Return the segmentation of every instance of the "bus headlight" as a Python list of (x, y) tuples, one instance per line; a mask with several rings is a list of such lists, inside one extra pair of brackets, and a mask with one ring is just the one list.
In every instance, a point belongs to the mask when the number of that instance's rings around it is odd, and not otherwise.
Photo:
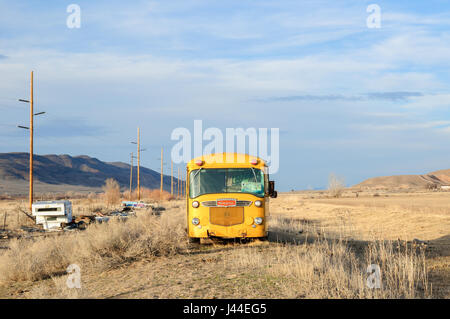
[(257, 218), (254, 218), (254, 223), (258, 225), (262, 224), (263, 222), (263, 218), (259, 217), (255, 217)]
[(195, 225), (199, 225), (200, 221), (199, 218), (193, 218), (192, 220), (192, 224)]
[(262, 201), (258, 200), (257, 199), (254, 203), (256, 207), (261, 207), (262, 205)]
[(193, 201), (192, 204), (193, 209), (194, 208), (198, 208), (199, 206), (199, 202), (197, 201)]

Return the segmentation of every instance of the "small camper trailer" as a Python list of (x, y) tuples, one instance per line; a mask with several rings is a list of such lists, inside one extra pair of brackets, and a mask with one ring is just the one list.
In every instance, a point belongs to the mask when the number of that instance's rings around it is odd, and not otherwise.
[(58, 228), (60, 228), (62, 223), (70, 223), (72, 220), (72, 203), (67, 200), (60, 200), (58, 201), (46, 201), (36, 202), (32, 204), (32, 215), (36, 217), (36, 224), (42, 224), (44, 229), (47, 230)]

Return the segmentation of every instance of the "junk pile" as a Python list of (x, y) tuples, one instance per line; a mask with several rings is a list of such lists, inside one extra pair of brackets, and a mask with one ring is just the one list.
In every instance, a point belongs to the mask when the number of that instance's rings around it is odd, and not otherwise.
[(165, 211), (165, 208), (161, 206), (153, 206), (152, 204), (146, 203), (145, 203), (142, 201), (136, 202), (138, 201), (122, 201), (122, 207), (123, 205), (124, 209), (128, 209), (151, 208), (152, 212), (153, 215), (157, 215), (157, 216), (161, 215), (162, 212)]
[(87, 226), (92, 223), (104, 223), (108, 222), (111, 218), (116, 218), (122, 221), (126, 220), (130, 217), (135, 217), (135, 212), (125, 206), (122, 210), (119, 210), (107, 212), (103, 212), (99, 210), (93, 212), (93, 215), (81, 215), (77, 216), (73, 219), (71, 223), (64, 227), (64, 230), (68, 230), (68, 231), (77, 229), (82, 230), (86, 229)]
[(147, 208), (152, 207), (152, 205), (147, 203), (145, 203), (142, 201), (136, 202), (138, 201), (122, 201), (122, 205), (123, 207), (140, 208)]
[(165, 207), (159, 206), (154, 206), (150, 204), (142, 202), (122, 201), (122, 209), (108, 212), (102, 212), (101, 209), (93, 212), (93, 215), (81, 215), (74, 218), (72, 222), (63, 229), (65, 230), (86, 229), (87, 225), (94, 223), (106, 223), (111, 219), (115, 218), (121, 221), (126, 221), (130, 217), (135, 217), (136, 215), (135, 210), (144, 209), (151, 209), (151, 215), (161, 216), (162, 212), (166, 210)]
[(130, 217), (136, 216), (135, 210), (144, 209), (151, 209), (151, 214), (153, 215), (160, 216), (165, 209), (164, 207), (152, 205), (141, 201), (137, 202), (129, 201), (122, 201), (122, 209), (107, 212), (103, 212), (101, 209), (94, 211), (92, 215), (81, 215), (74, 217), (72, 215), (72, 203), (67, 200), (59, 200), (57, 201), (45, 201), (33, 203), (32, 208), (32, 216), (28, 216), (31, 218), (35, 217), (36, 225), (42, 225), (44, 231), (57, 231), (62, 229), (66, 231), (79, 230), (84, 230), (90, 223), (105, 223), (114, 218), (122, 221), (126, 221)]

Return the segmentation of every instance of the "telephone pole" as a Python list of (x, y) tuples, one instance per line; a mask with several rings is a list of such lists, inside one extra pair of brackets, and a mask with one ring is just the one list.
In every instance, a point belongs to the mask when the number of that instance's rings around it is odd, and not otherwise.
[(187, 192), (187, 172), (185, 172), (184, 175), (185, 175), (184, 186), (184, 196), (186, 196)]
[(171, 196), (173, 196), (173, 162), (171, 159)]
[(140, 201), (140, 129), (138, 126), (137, 130), (138, 134), (137, 141), (137, 153), (138, 151), (137, 158), (137, 181), (138, 197), (138, 201)]
[(138, 197), (138, 201), (140, 201), (140, 195), (141, 197), (140, 188), (140, 153), (146, 149), (140, 149), (140, 129), (138, 126), (137, 131), (137, 142), (131, 142), (132, 144), (136, 144), (137, 146), (137, 187)]
[(180, 195), (180, 189), (181, 191), (180, 184), (180, 168), (178, 168), (178, 172), (177, 187), (177, 199)]
[(134, 155), (133, 157), (133, 152), (131, 152), (130, 165), (130, 197), (129, 197), (131, 202), (132, 198), (132, 183), (133, 167), (133, 161)]
[(34, 186), (33, 175), (33, 155), (34, 151), (33, 149), (34, 127), (34, 116), (43, 114), (46, 112), (41, 112), (34, 114), (34, 95), (33, 91), (34, 87), (33, 82), (33, 77), (34, 73), (35, 72), (31, 71), (30, 88), (30, 100), (20, 99), (17, 101), (28, 103), (30, 104), (30, 125), (29, 127), (18, 125), (19, 128), (28, 129), (30, 132), (30, 143), (29, 166), (29, 208), (31, 212), (34, 195), (34, 191), (33, 186)]
[(183, 198), (185, 190), (185, 185), (183, 179), (184, 175), (183, 170), (181, 170), (182, 174), (182, 192), (181, 197)]
[(163, 184), (163, 147), (161, 147), (161, 172), (160, 176), (161, 180), (160, 187), (160, 201), (162, 200)]
[(34, 122), (33, 124), (34, 115), (33, 110), (34, 106), (34, 102), (33, 97), (34, 99), (33, 86), (33, 71), (31, 71), (30, 96), (30, 153), (29, 174), (29, 207), (30, 211), (32, 210), (33, 196), (33, 185), (34, 187), (33, 178), (33, 147), (34, 127)]

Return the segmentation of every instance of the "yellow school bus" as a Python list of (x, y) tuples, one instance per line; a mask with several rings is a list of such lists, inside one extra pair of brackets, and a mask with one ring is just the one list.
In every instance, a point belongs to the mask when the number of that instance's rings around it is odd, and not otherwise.
[(187, 165), (187, 231), (190, 242), (199, 242), (201, 238), (217, 237), (222, 238), (255, 238), (266, 239), (268, 234), (267, 219), (269, 212), (269, 197), (275, 198), (278, 194), (274, 189), (274, 182), (269, 180), (267, 165), (262, 159), (245, 154), (233, 153), (218, 153), (194, 158)]

